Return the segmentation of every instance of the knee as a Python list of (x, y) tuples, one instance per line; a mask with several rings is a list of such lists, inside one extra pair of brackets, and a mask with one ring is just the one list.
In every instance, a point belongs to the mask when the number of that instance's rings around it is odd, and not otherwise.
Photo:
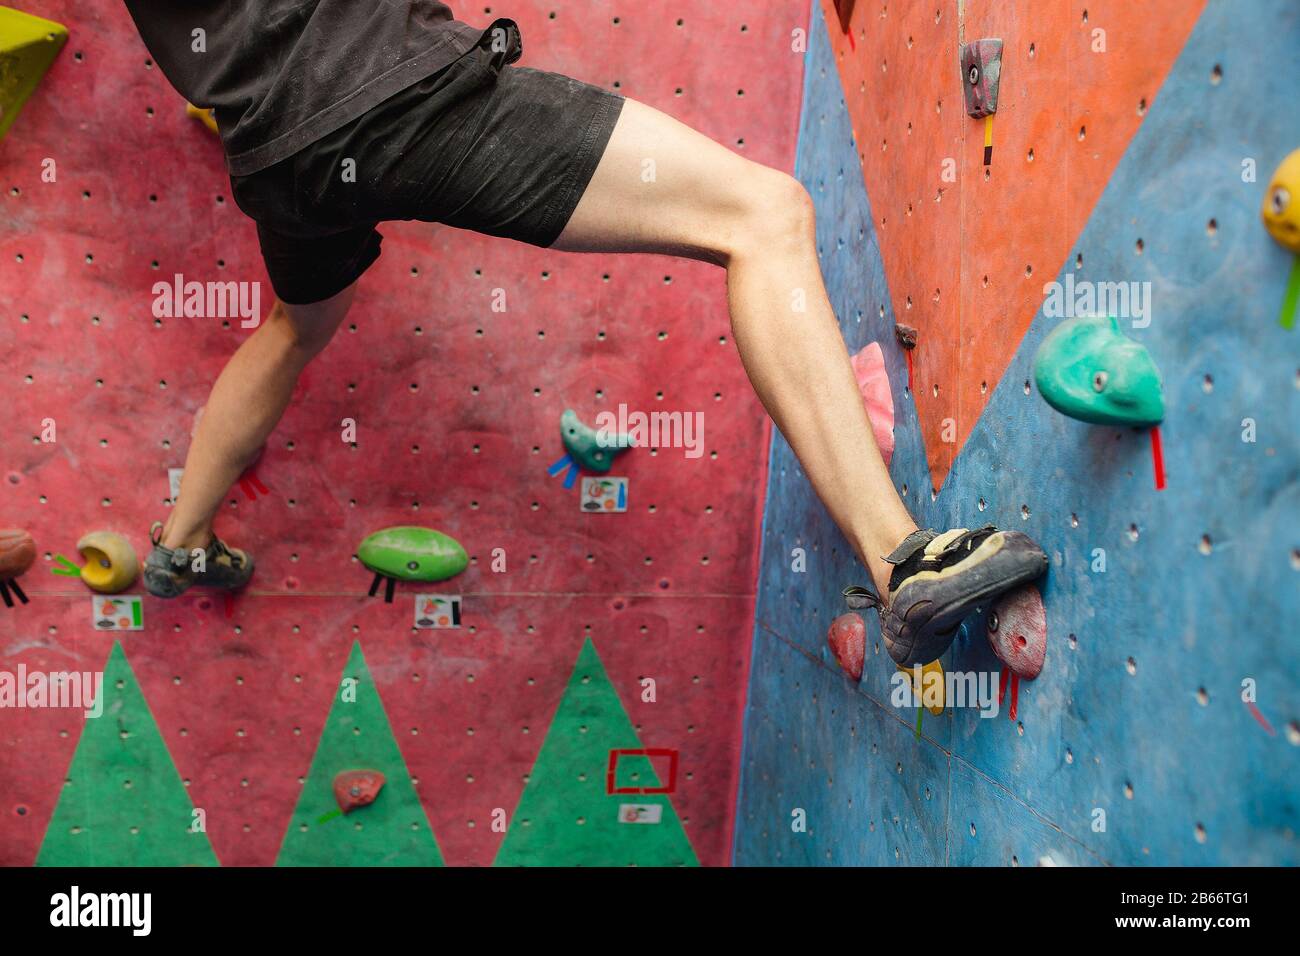
[(287, 306), (278, 299), (263, 323), (273, 325), (288, 348), (305, 362), (313, 358), (323, 350), (332, 338), (343, 316), (345, 310), (334, 312), (323, 310), (318, 305), (304, 306)]
[(780, 171), (759, 167), (760, 171), (742, 186), (746, 197), (742, 219), (737, 235), (740, 251), (768, 252), (803, 248), (815, 243), (815, 214), (813, 202), (805, 187), (795, 178)]

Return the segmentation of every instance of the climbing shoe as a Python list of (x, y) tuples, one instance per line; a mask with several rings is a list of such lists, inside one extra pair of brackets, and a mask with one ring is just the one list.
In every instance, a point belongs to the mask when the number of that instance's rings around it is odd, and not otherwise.
[(913, 532), (884, 560), (893, 565), (887, 603), (869, 589), (853, 585), (844, 590), (845, 601), (851, 609), (876, 608), (880, 617), (882, 635), (891, 658), (901, 665), (927, 664), (939, 658), (950, 645), (962, 620), (975, 610), (977, 605), (1042, 575), (1049, 563), (1043, 550), (1026, 534), (987, 526), (977, 530), (955, 529), (940, 533), (930, 529)]
[(253, 559), (244, 551), (230, 548), (214, 536), (205, 553), (201, 571), (193, 570), (198, 559), (186, 548), (171, 549), (160, 545), (163, 526), (161, 522), (155, 522), (151, 529), (152, 550), (145, 562), (143, 579), (146, 590), (154, 596), (166, 598), (176, 597), (194, 585), (233, 590), (243, 587), (249, 581), (254, 569)]

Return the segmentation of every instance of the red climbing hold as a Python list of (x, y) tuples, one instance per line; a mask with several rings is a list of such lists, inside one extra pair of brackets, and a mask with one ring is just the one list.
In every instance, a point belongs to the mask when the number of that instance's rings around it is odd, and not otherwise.
[(385, 782), (385, 776), (377, 770), (352, 770), (340, 772), (334, 779), (334, 793), (339, 806), (345, 814), (357, 808), (369, 805), (374, 802)]
[(1028, 584), (1007, 593), (994, 606), (988, 617), (987, 630), (989, 642), (995, 654), (1017, 677), (1029, 680), (1036, 678), (1041, 671), (1045, 659), (1046, 643), (1046, 620), (1041, 595), (1036, 585)]
[(0, 580), (16, 577), (26, 572), (34, 562), (36, 553), (33, 539), (27, 531), (14, 529), (0, 529)]
[(31, 568), (36, 556), (34, 541), (28, 532), (15, 529), (0, 529), (0, 597), (5, 607), (14, 607), (14, 596), (23, 604), (28, 603), (28, 598), (15, 579)]
[(828, 633), (828, 643), (839, 665), (857, 682), (862, 677), (865, 653), (865, 623), (859, 614), (851, 612), (837, 617), (832, 623)]

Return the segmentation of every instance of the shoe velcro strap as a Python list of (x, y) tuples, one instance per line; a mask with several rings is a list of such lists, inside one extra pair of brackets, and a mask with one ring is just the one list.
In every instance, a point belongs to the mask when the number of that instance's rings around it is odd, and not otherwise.
[(898, 565), (905, 562), (920, 550), (924, 548), (936, 537), (936, 532), (929, 530), (918, 530), (910, 534), (900, 543), (896, 549), (884, 558), (887, 563)]
[(858, 610), (876, 607), (883, 607), (883, 603), (877, 594), (861, 586), (848, 586), (842, 592), (848, 607), (853, 610)]

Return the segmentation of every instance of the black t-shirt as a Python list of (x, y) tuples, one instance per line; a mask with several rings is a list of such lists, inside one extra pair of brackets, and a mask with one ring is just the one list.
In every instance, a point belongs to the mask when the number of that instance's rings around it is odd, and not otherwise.
[(438, 71), (475, 46), (488, 33), (454, 20), (450, 8), (434, 0), (124, 0), (154, 61), (177, 90), (196, 106), (214, 109), (232, 175), (246, 175), (274, 164), (351, 121), (385, 99)]

